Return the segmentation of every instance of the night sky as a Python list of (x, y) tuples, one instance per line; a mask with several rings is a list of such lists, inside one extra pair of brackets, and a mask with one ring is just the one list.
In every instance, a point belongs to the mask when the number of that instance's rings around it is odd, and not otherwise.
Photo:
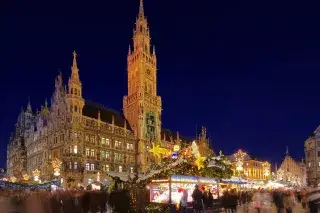
[[(194, 138), (197, 129), (202, 125), (206, 126), (214, 148), (229, 154), (240, 148), (258, 157), (280, 163), (287, 145), (291, 155), (299, 160), (304, 156), (304, 141), (316, 128), (320, 123), (320, 98), (319, 94), (320, 64), (320, 38), (318, 5), (308, 5), (307, 1), (278, 1), (256, 0), (252, 1), (166, 0), (145, 0), (144, 5), (151, 32), (152, 42), (156, 47), (158, 62), (158, 92), (163, 102), (163, 127)], [(66, 83), (69, 76), (73, 50), (77, 51), (84, 98), (88, 100), (92, 100), (118, 110), (122, 110), (122, 97), (127, 93), (126, 58), (139, 5), (139, 0), (118, 0), (114, 1), (69, 1), (53, 4), (22, 2), (18, 5), (13, 2), (2, 7), (1, 17), (0, 64), (1, 79), (0, 86), (0, 150), (0, 167), (5, 165), (5, 148), (21, 107), (26, 107), (29, 96), (34, 110), (51, 97), (54, 86), (54, 80), (60, 69)]]

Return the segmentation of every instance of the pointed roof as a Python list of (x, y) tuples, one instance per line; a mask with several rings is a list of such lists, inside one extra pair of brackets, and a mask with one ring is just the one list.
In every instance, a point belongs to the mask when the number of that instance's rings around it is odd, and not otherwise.
[(79, 74), (79, 70), (77, 64), (77, 54), (75, 50), (73, 53), (73, 63), (71, 69), (72, 73), (71, 74), (71, 80), (74, 82), (80, 83)]
[(73, 51), (73, 63), (72, 68), (79, 68), (77, 67), (77, 63), (76, 56), (77, 56), (76, 51)]
[(32, 112), (32, 108), (31, 105), (30, 100), (29, 98), (27, 108), (27, 112)]
[(139, 18), (143, 18), (144, 17), (144, 13), (143, 0), (140, 0), (139, 12), (138, 16)]

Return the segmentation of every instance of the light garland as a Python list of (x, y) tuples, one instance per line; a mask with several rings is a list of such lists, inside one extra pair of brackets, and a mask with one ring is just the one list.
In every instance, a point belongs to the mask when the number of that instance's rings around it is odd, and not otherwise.
[(240, 149), (239, 151), (238, 149), (238, 152), (234, 154), (234, 155), (236, 159), (236, 170), (239, 172), (243, 171), (243, 166), (244, 156), (247, 154)]
[(10, 181), (13, 183), (15, 183), (17, 179), (15, 176), (11, 176), (13, 177), (10, 177)]
[(34, 181), (39, 181), (40, 172), (37, 168), (36, 170), (32, 171), (34, 177)]
[(264, 174), (267, 178), (270, 174), (270, 163), (266, 161), (262, 163), (262, 165), (264, 172)]
[(206, 159), (207, 158), (200, 155), (202, 154), (200, 154), (198, 146), (195, 141), (193, 141), (191, 146), (192, 150), (192, 154), (194, 155), (196, 159), (195, 162), (196, 167), (197, 165), (198, 170), (202, 169), (203, 167), (204, 169), (204, 163)]
[(100, 182), (100, 172), (98, 172), (97, 175), (97, 182)]
[(60, 177), (60, 172), (62, 163), (59, 159), (55, 158), (56, 159), (52, 160), (52, 166), (54, 170), (54, 176), (58, 177), (59, 175)]
[(29, 189), (51, 189), (51, 185), (60, 186), (59, 182), (57, 181), (53, 181), (41, 184), (26, 184), (16, 183), (4, 181), (0, 181), (0, 189), (18, 190)]

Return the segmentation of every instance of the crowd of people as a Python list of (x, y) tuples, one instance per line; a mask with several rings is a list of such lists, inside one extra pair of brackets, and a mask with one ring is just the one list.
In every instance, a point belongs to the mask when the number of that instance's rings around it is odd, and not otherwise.
[[(49, 191), (25, 190), (18, 190), (12, 191), (3, 189), (0, 193), (0, 213), (81, 213), (114, 212), (121, 213), (128, 212), (130, 208), (130, 200), (128, 191), (114, 192), (108, 193), (104, 191), (66, 190)], [(306, 212), (314, 213), (318, 212), (318, 208), (317, 204), (320, 199), (320, 191), (314, 190), (309, 191), (305, 190), (298, 191), (279, 189), (271, 191), (265, 190), (236, 191), (235, 189), (229, 190), (225, 190), (222, 196), (217, 199), (213, 198), (215, 194), (196, 185), (192, 195), (193, 201), (192, 206), (195, 213), (210, 212), (210, 210), (218, 209), (227, 213), (252, 212), (259, 213), (266, 212), (289, 213), (295, 212), (294, 209), (297, 204)], [(188, 206), (188, 192), (184, 189), (180, 204), (180, 211), (183, 213), (187, 212)]]
[[(3, 191), (0, 191), (0, 213), (85, 213), (89, 212), (93, 213), (100, 212), (107, 212), (108, 208), (113, 209), (120, 213), (124, 212), (128, 212), (129, 204), (129, 197), (127, 194), (127, 199), (122, 199), (126, 196), (121, 195), (121, 205), (116, 205), (118, 199), (119, 193), (108, 193), (104, 191), (76, 191), (68, 190), (64, 191), (60, 190), (54, 191), (36, 191), (16, 190), (14, 191), (7, 190)], [(126, 193), (125, 191), (120, 193)]]
[[(224, 191), (223, 195), (219, 198), (218, 202), (213, 199), (211, 192), (200, 188), (196, 186), (192, 194), (193, 200), (193, 209), (197, 212), (210, 211), (216, 202), (219, 206), (218, 208), (228, 213), (245, 212), (254, 212), (258, 213), (265, 212), (292, 213), (294, 209), (299, 209), (299, 212), (303, 212), (318, 213), (318, 202), (320, 199), (320, 194), (318, 199), (310, 199), (311, 191), (303, 190), (286, 190), (282, 189), (270, 190), (248, 190), (238, 191), (234, 189)], [(186, 212), (184, 206), (186, 206), (184, 198), (187, 196), (185, 191), (181, 201), (182, 212)]]

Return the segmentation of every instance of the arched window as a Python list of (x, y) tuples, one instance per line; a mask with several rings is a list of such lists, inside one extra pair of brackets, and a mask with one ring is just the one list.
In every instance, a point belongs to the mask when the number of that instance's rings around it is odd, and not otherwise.
[(71, 88), (71, 92), (69, 93), (73, 94), (73, 88)]
[(74, 108), (75, 112), (78, 112), (78, 107), (76, 105)]

